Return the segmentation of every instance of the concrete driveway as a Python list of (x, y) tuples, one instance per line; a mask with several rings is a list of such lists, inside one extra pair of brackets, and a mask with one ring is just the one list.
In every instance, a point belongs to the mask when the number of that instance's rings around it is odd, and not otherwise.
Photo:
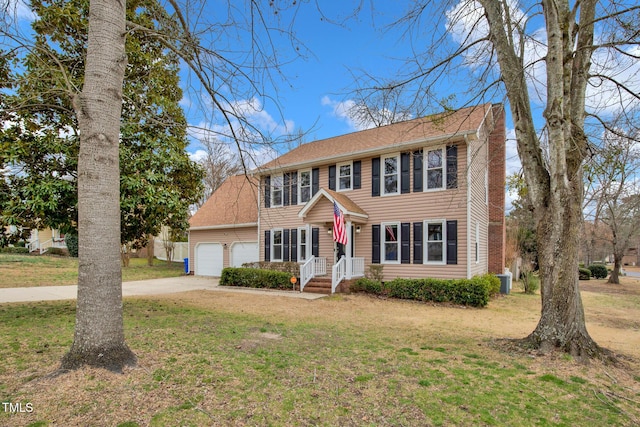
[[(123, 282), (123, 297), (179, 293), (188, 291), (199, 290), (232, 292), (258, 294), (310, 299), (322, 298), (324, 295), (286, 291), (251, 289), (219, 286), (219, 279), (214, 278), (191, 276), (183, 276), (181, 277), (167, 278), (128, 282)], [(66, 300), (77, 299), (77, 286), (52, 286), (46, 287), (0, 288), (0, 303)]]

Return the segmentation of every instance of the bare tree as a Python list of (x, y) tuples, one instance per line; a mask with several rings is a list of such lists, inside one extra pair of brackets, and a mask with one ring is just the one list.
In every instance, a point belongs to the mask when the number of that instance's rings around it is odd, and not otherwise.
[(602, 223), (608, 231), (607, 235), (601, 237), (607, 237), (611, 246), (614, 258), (614, 267), (609, 279), (610, 284), (619, 284), (619, 277), (622, 264), (622, 258), (632, 242), (640, 236), (640, 230), (638, 226), (640, 219), (640, 189), (637, 176), (640, 171), (640, 151), (638, 147), (638, 138), (628, 134), (618, 126), (612, 125), (610, 130), (605, 131), (598, 149), (586, 168), (588, 177), (586, 190), (587, 208), (587, 214), (594, 222), (594, 231)]
[(207, 138), (199, 140), (206, 154), (196, 161), (205, 169), (204, 184), (205, 188), (203, 198), (198, 206), (201, 206), (229, 176), (232, 176), (243, 172), (242, 165), (240, 161), (239, 156), (231, 151), (228, 144), (221, 141), (216, 138)]
[[(542, 312), (537, 328), (523, 341), (545, 352), (560, 348), (580, 360), (609, 354), (598, 346), (587, 332), (578, 281), (578, 261), (580, 232), (583, 219), (583, 164), (589, 148), (585, 127), (588, 94), (599, 95), (608, 87), (613, 91), (593, 100), (589, 108), (593, 114), (602, 113), (613, 106), (624, 108), (639, 101), (638, 91), (620, 70), (632, 70), (638, 59), (639, 32), (621, 24), (633, 22), (640, 6), (631, 2), (608, 2), (604, 8), (595, 0), (571, 2), (564, 0), (544, 0), (540, 3), (493, 0), (443, 2), (417, 1), (396, 25), (403, 27), (410, 44), (416, 47), (405, 68), (391, 81), (375, 79), (362, 85), (362, 99), (375, 92), (396, 90), (403, 85), (410, 96), (404, 99), (411, 105), (424, 106), (441, 102), (435, 97), (448, 82), (458, 91), (460, 80), (471, 88), (465, 97), (468, 102), (478, 102), (487, 98), (506, 97), (514, 127), (530, 205), (534, 212), (541, 283)], [(612, 72), (613, 58), (618, 58), (616, 74)], [(596, 91), (589, 83), (601, 85)], [(542, 21), (544, 28), (535, 27)]]

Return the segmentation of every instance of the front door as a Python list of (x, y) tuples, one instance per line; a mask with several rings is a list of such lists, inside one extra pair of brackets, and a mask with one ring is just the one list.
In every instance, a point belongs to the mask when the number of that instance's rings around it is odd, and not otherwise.
[(334, 242), (334, 264), (338, 262), (341, 258), (341, 257), (346, 255), (346, 246), (340, 243), (336, 242)]

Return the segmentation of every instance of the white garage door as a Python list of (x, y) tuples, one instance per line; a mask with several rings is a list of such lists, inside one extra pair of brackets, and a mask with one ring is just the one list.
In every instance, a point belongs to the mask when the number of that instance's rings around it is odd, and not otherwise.
[(199, 243), (195, 249), (195, 274), (205, 276), (220, 276), (223, 268), (223, 249), (221, 244), (215, 243)]
[(254, 262), (260, 261), (259, 260), (258, 242), (234, 242), (231, 246), (231, 258), (230, 262), (233, 267), (241, 267), (243, 263)]

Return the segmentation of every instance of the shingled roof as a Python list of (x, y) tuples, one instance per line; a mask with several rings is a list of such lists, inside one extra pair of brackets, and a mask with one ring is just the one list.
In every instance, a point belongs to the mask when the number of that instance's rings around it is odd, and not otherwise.
[(227, 178), (224, 182), (198, 210), (189, 221), (191, 229), (206, 228), (216, 228), (231, 227), (241, 225), (257, 225), (258, 217), (258, 211), (257, 180), (243, 175), (238, 175)]
[(271, 171), (275, 169), (325, 163), (330, 160), (338, 161), (342, 158), (348, 158), (354, 155), (383, 150), (401, 149), (414, 144), (418, 144), (430, 141), (440, 141), (453, 138), (476, 134), (481, 126), (492, 106), (490, 103), (477, 106), (470, 107), (379, 127), (326, 139), (303, 144), (258, 168), (258, 173)]

